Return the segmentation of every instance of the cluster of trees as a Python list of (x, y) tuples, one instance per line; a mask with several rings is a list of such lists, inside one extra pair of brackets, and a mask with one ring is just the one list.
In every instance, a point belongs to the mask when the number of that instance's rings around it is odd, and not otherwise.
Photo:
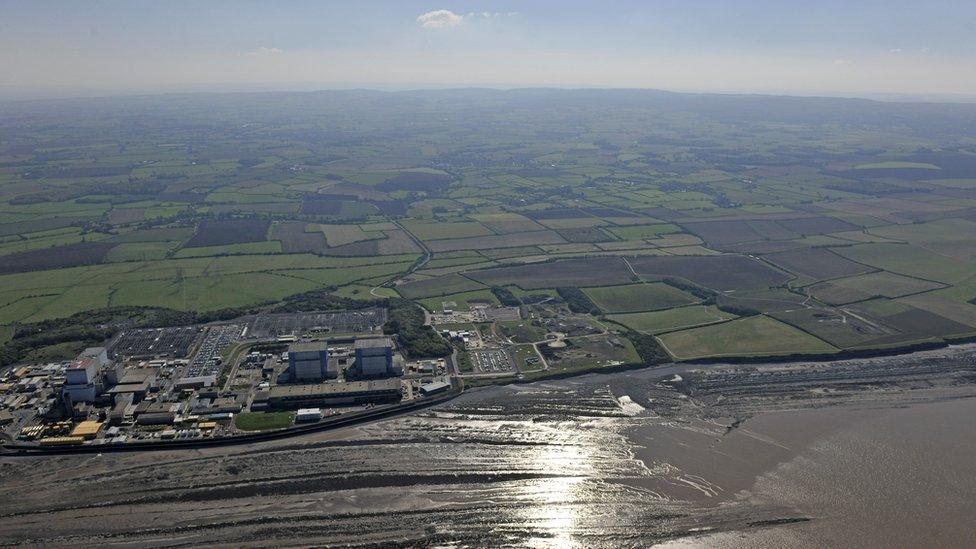
[(333, 286), (323, 289), (319, 289), (287, 297), (271, 311), (278, 313), (333, 310), (357, 310), (386, 305), (385, 301), (372, 301), (360, 300), (338, 296), (331, 293), (337, 289)]
[(662, 281), (667, 284), (691, 294), (701, 299), (703, 305), (714, 305), (719, 309), (728, 313), (743, 317), (753, 316), (761, 314), (759, 310), (749, 307), (737, 304), (730, 303), (727, 299), (722, 299), (720, 295), (713, 291), (679, 279), (673, 278), (668, 278)]
[(565, 301), (572, 312), (579, 313), (589, 313), (595, 316), (602, 314), (602, 311), (592, 302), (588, 296), (578, 288), (572, 287), (560, 287), (555, 289), (560, 297)]
[(703, 300), (703, 304), (714, 304), (717, 294), (713, 291), (683, 280), (675, 278), (667, 278), (663, 280), (663, 282), (673, 287), (691, 294)]
[[(75, 314), (70, 317), (20, 325), (15, 331), (12, 339), (0, 348), (0, 367), (24, 360), (32, 351), (53, 345), (75, 342), (90, 346), (101, 344), (112, 337), (122, 328), (144, 328), (189, 325), (231, 319), (268, 309), (268, 303), (250, 307), (230, 308), (200, 313), (152, 307), (119, 307), (98, 309)], [(328, 288), (287, 297), (270, 312), (295, 312), (344, 309), (351, 310), (382, 306), (388, 307), (389, 320), (384, 326), (384, 334), (396, 334), (406, 354), (412, 357), (442, 357), (452, 354), (452, 346), (429, 326), (424, 325), (425, 317), (419, 306), (402, 298), (374, 301), (357, 300), (333, 295)]]
[(256, 308), (231, 308), (199, 313), (152, 307), (113, 307), (81, 312), (66, 318), (46, 320), (41, 322), (19, 325), (14, 332), (13, 338), (0, 348), (0, 367), (24, 360), (32, 351), (53, 345), (76, 342), (89, 346), (95, 346), (111, 338), (122, 328), (145, 328), (188, 325), (230, 319), (256, 312)]
[(77, 342), (87, 345), (96, 345), (110, 338), (123, 327), (143, 328), (165, 326), (175, 326), (235, 317), (243, 314), (237, 310), (212, 311), (206, 314), (198, 314), (154, 307), (110, 307), (78, 313), (66, 318), (61, 318), (20, 325), (14, 332), (13, 338), (0, 349), (0, 367), (15, 363), (24, 359), (33, 351), (50, 345)]
[(632, 342), (637, 352), (644, 363), (649, 365), (668, 362), (672, 359), (665, 350), (653, 336), (630, 330), (623, 333), (623, 335)]
[(390, 335), (396, 334), (403, 350), (408, 356), (417, 358), (424, 357), (442, 357), (450, 355), (452, 351), (452, 346), (431, 327), (424, 324), (425, 318), (423, 310), (417, 305), (407, 300), (396, 298), (387, 301), (388, 313), (388, 321), (383, 328), (384, 333)]
[(523, 305), (522, 302), (507, 288), (496, 286), (491, 287), (491, 291), (502, 305), (514, 307)]

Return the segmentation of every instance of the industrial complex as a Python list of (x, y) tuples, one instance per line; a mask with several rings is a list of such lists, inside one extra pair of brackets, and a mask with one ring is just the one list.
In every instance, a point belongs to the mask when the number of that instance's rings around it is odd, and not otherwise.
[(400, 406), (413, 405), (460, 390), (450, 358), (409, 362), (403, 355), (394, 337), (383, 335), (379, 329), (387, 317), (383, 309), (361, 313), (303, 313), (268, 315), (209, 325), (123, 331), (104, 347), (86, 348), (71, 361), (26, 365), (7, 371), (0, 380), (0, 430), (7, 448), (33, 448), (146, 445), (153, 442), (238, 439), (257, 432), (326, 426), (340, 418), (367, 416), (371, 410), (387, 411)]

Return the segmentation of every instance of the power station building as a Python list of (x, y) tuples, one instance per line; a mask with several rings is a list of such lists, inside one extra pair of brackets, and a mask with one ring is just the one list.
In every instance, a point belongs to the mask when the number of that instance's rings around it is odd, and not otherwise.
[(370, 338), (356, 340), (354, 351), (354, 363), (347, 371), (347, 376), (356, 379), (373, 379), (399, 376), (403, 375), (403, 368), (398, 357), (394, 357), (392, 341), (388, 338)]
[(64, 396), (69, 399), (71, 403), (94, 402), (101, 388), (100, 370), (109, 363), (106, 349), (101, 347), (87, 348), (68, 366), (65, 372), (65, 379), (62, 391)]
[(309, 343), (292, 343), (288, 349), (288, 371), (285, 377), (287, 381), (295, 383), (320, 381), (338, 377), (338, 372), (336, 368), (330, 366), (328, 349), (326, 342), (313, 342)]

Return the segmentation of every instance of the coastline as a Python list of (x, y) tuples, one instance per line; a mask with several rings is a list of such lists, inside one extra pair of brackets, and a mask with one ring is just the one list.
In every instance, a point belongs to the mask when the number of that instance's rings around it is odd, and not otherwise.
[(595, 374), (612, 374), (631, 371), (658, 370), (664, 375), (705, 367), (722, 365), (737, 366), (752, 364), (760, 365), (779, 364), (786, 366), (813, 363), (839, 362), (862, 359), (903, 357), (957, 346), (976, 345), (976, 336), (938, 342), (928, 342), (894, 348), (846, 351), (828, 355), (744, 356), (669, 362), (659, 364), (627, 363), (602, 368), (571, 371), (530, 379), (489, 379), (466, 388), (462, 377), (460, 385), (445, 394), (404, 404), (389, 405), (314, 423), (275, 430), (206, 439), (135, 442), (115, 445), (88, 445), (53, 447), (22, 443), (0, 443), (0, 456), (24, 457), (50, 455), (132, 452), (146, 452), (228, 446), (290, 438), (312, 433), (351, 427), (404, 414), (450, 401), (466, 392), (476, 392), (481, 389), (511, 385), (517, 386), (542, 382), (563, 380)]
[(164, 441), (160, 440), (113, 444), (66, 446), (42, 446), (38, 444), (0, 444), (0, 457), (25, 457), (49, 455), (133, 452), (144, 452), (195, 449), (209, 447), (229, 446), (289, 438), (307, 434), (357, 426), (366, 423), (400, 415), (449, 401), (463, 393), (463, 385), (441, 395), (398, 404), (377, 407), (366, 411), (350, 413), (312, 423), (280, 429), (229, 436), (200, 439)]

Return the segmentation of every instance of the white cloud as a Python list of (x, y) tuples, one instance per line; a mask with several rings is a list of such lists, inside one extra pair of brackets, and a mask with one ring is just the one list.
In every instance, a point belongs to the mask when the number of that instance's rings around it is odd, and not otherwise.
[(278, 55), (284, 53), (284, 50), (276, 47), (266, 47), (262, 46), (253, 51), (248, 52), (247, 55), (252, 56), (267, 56)]
[(508, 12), (506, 13), (482, 11), (484, 12), (472, 12), (462, 15), (449, 10), (441, 9), (425, 13), (417, 17), (417, 21), (423, 28), (442, 28), (459, 26), (466, 21), (496, 19), (504, 17), (513, 17), (519, 15), (519, 12)]
[(463, 24), (464, 17), (449, 10), (441, 9), (424, 13), (417, 17), (417, 21), (423, 28), (442, 28), (453, 27)]

